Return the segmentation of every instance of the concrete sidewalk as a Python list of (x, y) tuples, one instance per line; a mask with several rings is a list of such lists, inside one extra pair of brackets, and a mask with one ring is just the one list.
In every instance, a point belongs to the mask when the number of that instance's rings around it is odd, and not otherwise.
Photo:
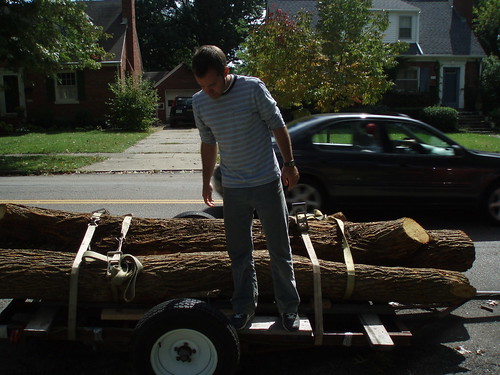
[(201, 171), (200, 140), (197, 128), (164, 128), (156, 131), (146, 138), (119, 154), (100, 154), (109, 159), (84, 167), (79, 170), (82, 172), (123, 172), (176, 171)]

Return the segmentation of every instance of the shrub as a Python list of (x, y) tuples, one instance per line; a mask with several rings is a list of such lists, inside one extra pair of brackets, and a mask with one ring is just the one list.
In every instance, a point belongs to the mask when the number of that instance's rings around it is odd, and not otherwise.
[(156, 109), (158, 100), (158, 96), (156, 92), (149, 81), (143, 80), (139, 77), (128, 76), (124, 82), (118, 81), (109, 85), (114, 97), (107, 103), (110, 107), (110, 112), (108, 119), (110, 127), (118, 129), (134, 131), (148, 131), (156, 121)]
[(481, 79), (482, 98), (484, 106), (484, 110), (488, 111), (493, 110), (497, 107), (500, 102), (500, 59), (492, 54), (485, 59), (484, 60), (484, 66)]
[(488, 113), (488, 117), (493, 123), (495, 128), (498, 129), (500, 128), (500, 107), (498, 108), (497, 108)]
[(457, 130), (458, 122), (458, 112), (456, 109), (448, 107), (433, 106), (423, 108), (420, 118), (425, 122), (435, 127), (444, 132), (451, 132)]
[(5, 135), (7, 135), (13, 132), (14, 130), (14, 129), (13, 125), (4, 121), (0, 121), (0, 136)]

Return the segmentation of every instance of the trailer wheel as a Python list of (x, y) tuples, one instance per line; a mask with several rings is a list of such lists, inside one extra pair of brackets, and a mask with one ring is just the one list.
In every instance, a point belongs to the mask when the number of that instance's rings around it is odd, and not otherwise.
[(176, 215), (174, 218), (193, 218), (208, 219), (212, 219), (216, 218), (214, 216), (202, 211), (187, 211)]
[(174, 375), (188, 375), (231, 374), (235, 372), (239, 362), (240, 352), (239, 341), (236, 331), (223, 314), (203, 301), (192, 299), (176, 299), (159, 304), (151, 309), (138, 323), (135, 329), (133, 339), (133, 355), (137, 374)]

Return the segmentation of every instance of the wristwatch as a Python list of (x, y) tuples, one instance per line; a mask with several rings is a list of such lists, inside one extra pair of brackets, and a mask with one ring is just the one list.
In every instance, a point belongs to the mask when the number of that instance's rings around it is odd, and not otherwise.
[(292, 160), (288, 162), (284, 162), (283, 165), (285, 167), (295, 167), (296, 165), (296, 164), (295, 160)]

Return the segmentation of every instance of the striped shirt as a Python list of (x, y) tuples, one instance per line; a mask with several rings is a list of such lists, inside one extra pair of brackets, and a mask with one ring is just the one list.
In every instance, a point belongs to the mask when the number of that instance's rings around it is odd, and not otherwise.
[(257, 78), (233, 75), (232, 87), (217, 99), (212, 99), (201, 90), (193, 96), (193, 112), (202, 142), (209, 144), (218, 144), (222, 177), (222, 186), (230, 188), (255, 187), (271, 182), (280, 176), (280, 171), (272, 145), (271, 136), (271, 130), (285, 126), (283, 119), (275, 101), (272, 97), (262, 81)]

